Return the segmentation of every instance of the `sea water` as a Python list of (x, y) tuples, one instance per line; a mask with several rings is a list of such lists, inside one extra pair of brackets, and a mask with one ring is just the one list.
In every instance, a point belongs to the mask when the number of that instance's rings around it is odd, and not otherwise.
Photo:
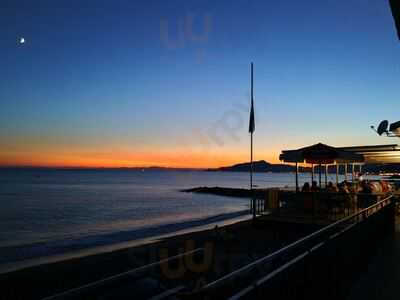
[[(249, 214), (249, 199), (179, 192), (182, 189), (201, 186), (243, 187), (248, 189), (249, 173), (223, 172), (161, 170), (153, 169), (138, 170), (126, 169), (75, 170), (61, 169), (0, 169), (0, 266), (11, 263), (99, 246), (119, 243), (174, 232), (192, 227), (216, 222)], [(281, 187), (294, 185), (294, 173), (255, 173), (253, 183), (259, 187)], [(302, 174), (299, 183), (309, 179), (309, 174)]]

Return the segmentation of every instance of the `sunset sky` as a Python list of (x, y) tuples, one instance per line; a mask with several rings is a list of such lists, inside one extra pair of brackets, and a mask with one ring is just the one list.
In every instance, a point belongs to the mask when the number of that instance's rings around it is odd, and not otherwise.
[(248, 120), (250, 97), (250, 61), (255, 64), (255, 109), (256, 113), (255, 158), (277, 163), (280, 150), (300, 147), (320, 141), (335, 146), (394, 143), (399, 141), (376, 136), (369, 127), (384, 119), (399, 121), (400, 44), (397, 39), (387, 0), (223, 1), (32, 1), (2, 0), (0, 6), (0, 166), (125, 167), (142, 166), (195, 167), (215, 167), (249, 160)]

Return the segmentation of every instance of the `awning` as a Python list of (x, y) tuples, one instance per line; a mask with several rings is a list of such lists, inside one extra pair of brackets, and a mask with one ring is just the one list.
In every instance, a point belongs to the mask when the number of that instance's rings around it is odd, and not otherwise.
[(345, 163), (360, 163), (365, 161), (363, 155), (351, 151), (347, 151), (337, 148), (320, 143), (314, 145), (302, 148), (295, 150), (284, 150), (280, 155), (280, 160), (285, 162), (300, 163), (322, 164)]
[(360, 154), (364, 156), (365, 163), (383, 164), (396, 163), (400, 163), (400, 147), (396, 144), (389, 144), (385, 145), (376, 145), (360, 146), (344, 147), (340, 147), (339, 149)]

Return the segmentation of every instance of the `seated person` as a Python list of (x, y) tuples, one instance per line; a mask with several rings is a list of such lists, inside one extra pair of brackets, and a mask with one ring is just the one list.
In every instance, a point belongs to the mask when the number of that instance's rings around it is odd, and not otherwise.
[(326, 190), (329, 192), (337, 192), (337, 187), (334, 185), (333, 184), (330, 180), (327, 185)]
[(319, 191), (319, 188), (316, 181), (312, 181), (311, 191), (316, 192), (314, 191)]
[(350, 193), (350, 191), (346, 181), (342, 182), (339, 186), (339, 192), (345, 193), (348, 194)]
[(390, 187), (388, 183), (386, 181), (382, 180), (380, 180), (381, 190), (384, 193), (386, 193), (390, 191)]
[(369, 194), (372, 193), (372, 189), (371, 186), (367, 180), (363, 180), (361, 184), (361, 193)]
[(302, 188), (302, 192), (310, 192), (310, 184), (307, 182), (305, 182)]

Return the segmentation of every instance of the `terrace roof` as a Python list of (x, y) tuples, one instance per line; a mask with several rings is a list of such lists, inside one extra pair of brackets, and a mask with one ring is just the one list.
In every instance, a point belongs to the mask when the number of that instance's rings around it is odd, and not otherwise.
[(389, 144), (387, 145), (379, 145), (363, 146), (341, 147), (339, 149), (346, 151), (352, 152), (363, 155), (365, 163), (376, 163), (380, 164), (389, 163), (400, 163), (400, 147), (396, 144)]
[(357, 162), (360, 163), (364, 161), (363, 155), (359, 154), (354, 151), (348, 151), (338, 148), (333, 147), (322, 143), (317, 144), (313, 145), (294, 150), (283, 150), (280, 156), (280, 160), (285, 162), (300, 163), (324, 164), (341, 163), (353, 163)]
[(337, 163), (400, 163), (400, 148), (397, 144), (379, 145), (360, 146), (340, 147), (334, 147), (320, 143), (314, 145), (293, 150), (283, 150), (279, 157), (281, 161), (287, 162), (298, 163), (328, 164)]

